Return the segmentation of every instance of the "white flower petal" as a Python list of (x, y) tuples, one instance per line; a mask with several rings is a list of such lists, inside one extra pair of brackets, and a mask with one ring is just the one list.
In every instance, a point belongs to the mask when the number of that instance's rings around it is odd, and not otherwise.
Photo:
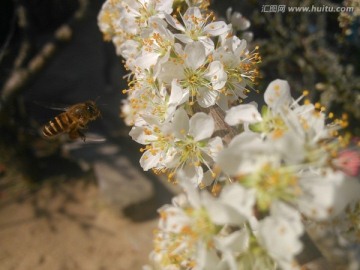
[(219, 61), (215, 61), (211, 62), (208, 68), (209, 70), (206, 76), (210, 79), (213, 89), (218, 90), (222, 88), (226, 83), (227, 79), (227, 75), (225, 71), (224, 72), (223, 64)]
[(166, 83), (171, 84), (174, 79), (183, 79), (185, 75), (184, 74), (184, 69), (182, 65), (177, 64), (170, 61), (167, 62), (161, 65), (161, 67), (160, 71), (158, 75), (159, 80)]
[(247, 45), (247, 41), (244, 39), (239, 40), (236, 36), (234, 37), (233, 38), (232, 47), (235, 55), (239, 56), (239, 57), (243, 55), (246, 51)]
[(290, 87), (287, 81), (278, 79), (273, 81), (268, 85), (268, 86), (264, 94), (264, 99), (267, 105), (269, 105), (272, 109), (283, 108), (283, 106), (287, 106), (291, 103), (292, 99), (290, 91)]
[[(190, 203), (193, 207), (197, 209), (201, 207), (201, 202), (200, 195), (197, 189), (195, 188), (198, 186), (196, 182), (195, 185), (192, 179), (193, 170), (188, 168), (184, 169), (186, 170), (182, 169), (178, 170), (177, 175), (177, 179), (181, 186), (184, 190), (186, 192), (187, 198)], [(190, 176), (189, 178), (189, 171), (192, 171)]]
[(201, 36), (197, 38), (199, 39), (198, 40), (204, 45), (205, 49), (206, 55), (208, 55), (214, 51), (214, 47), (215, 47), (214, 43), (212, 39), (206, 36)]
[(183, 104), (184, 102), (188, 101), (189, 97), (189, 91), (186, 89), (181, 88), (176, 81), (177, 80), (173, 80), (172, 84), (171, 91), (170, 95), (166, 112), (167, 117), (165, 118), (167, 119), (171, 117), (174, 113), (179, 105)]
[(238, 151), (231, 148), (227, 148), (219, 152), (219, 153), (216, 158), (216, 162), (226, 174), (228, 174), (231, 176), (238, 174), (241, 168), (240, 164), (242, 159), (242, 157), (241, 152)]
[(204, 139), (210, 138), (214, 131), (215, 125), (214, 121), (212, 117), (204, 113), (200, 112), (201, 113), (197, 113), (190, 119), (189, 126), (189, 135), (193, 136), (194, 140), (196, 141), (200, 141)]
[(147, 171), (152, 168), (157, 167), (160, 161), (161, 155), (161, 153), (159, 152), (154, 155), (149, 151), (145, 151), (140, 159), (140, 164), (144, 171)]
[(192, 38), (187, 35), (183, 34), (174, 34), (174, 37), (178, 39), (180, 41), (186, 44), (191, 43), (194, 41)]
[(298, 204), (299, 210), (308, 217), (318, 220), (325, 220), (333, 217), (342, 212), (349, 203), (355, 200), (358, 200), (360, 196), (360, 183), (350, 178), (347, 178), (346, 175), (339, 171), (333, 171), (330, 169), (318, 173), (312, 172), (307, 175), (303, 175), (300, 179), (300, 183), (304, 194), (298, 198)]
[(214, 181), (214, 177), (213, 179), (212, 172), (210, 171), (206, 171), (203, 176), (203, 179), (201, 181), (201, 185), (206, 186), (204, 187), (210, 186)]
[(304, 233), (304, 228), (302, 224), (302, 218), (299, 212), (295, 209), (289, 205), (283, 202), (279, 201), (275, 201), (271, 206), (270, 212), (272, 217), (278, 217), (286, 219), (291, 225), (291, 226), (294, 231), (294, 233), (300, 236)]
[(173, 120), (173, 129), (175, 137), (179, 139), (184, 140), (189, 130), (189, 118), (185, 110), (181, 108), (180, 108), (175, 112)]
[(184, 210), (178, 207), (175, 207), (171, 205), (165, 205), (159, 209), (158, 212), (163, 212), (172, 217), (170, 218), (164, 219), (160, 219), (159, 221), (159, 225), (158, 225), (160, 229), (166, 232), (176, 233), (180, 233), (184, 226), (190, 225), (191, 221), (189, 217), (184, 213)]
[(202, 192), (201, 195), (203, 202), (204, 207), (206, 208), (210, 217), (213, 223), (220, 225), (226, 225), (224, 224), (233, 225), (239, 225), (243, 224), (246, 220), (243, 216), (238, 213), (235, 209), (221, 202), (220, 201), (220, 200), (215, 198), (211, 195), (206, 192)]
[(256, 199), (255, 194), (255, 190), (246, 189), (239, 184), (235, 183), (224, 187), (220, 195), (220, 200), (224, 203), (232, 207), (236, 210), (242, 215), (247, 218), (253, 217), (253, 210), (255, 203)]
[(207, 148), (208, 148), (207, 153), (214, 161), (215, 159), (218, 154), (223, 148), (223, 142), (221, 138), (217, 136), (218, 137), (213, 138), (208, 141)]
[(186, 66), (191, 68), (191, 69), (195, 70), (202, 66), (205, 62), (206, 58), (204, 45), (200, 42), (193, 42), (191, 43), (186, 45), (184, 50), (186, 55), (185, 62)]
[(237, 135), (231, 140), (231, 141), (228, 147), (231, 148), (236, 148), (237, 150), (245, 152), (250, 151), (264, 153), (271, 153), (273, 150), (273, 148), (270, 141), (263, 141), (263, 140), (260, 135), (261, 134), (250, 132), (244, 132)]
[(262, 120), (261, 114), (258, 112), (257, 107), (252, 104), (245, 104), (241, 105), (235, 106), (226, 112), (226, 115), (224, 121), (231, 126), (232, 126), (244, 123), (254, 124), (253, 123), (261, 122)]
[(275, 139), (272, 140), (274, 148), (274, 152), (275, 151), (282, 155), (287, 164), (300, 164), (304, 161), (306, 153), (306, 148), (305, 141), (297, 134), (291, 130), (288, 130), (282, 137)]
[(121, 43), (121, 45), (117, 47), (117, 54), (120, 55), (126, 59), (136, 56), (139, 52), (138, 49), (139, 43), (133, 40), (126, 40), (126, 41)]
[[(200, 9), (197, 7), (189, 7), (184, 14), (183, 17), (184, 22), (188, 29), (188, 25), (190, 27), (194, 25), (194, 21), (195, 21), (195, 24), (198, 21), (202, 22), (202, 15)], [(199, 20), (195, 20), (193, 19), (196, 18), (201, 19)]]
[(171, 14), (165, 14), (165, 18), (168, 23), (173, 27), (178, 30), (183, 31), (185, 31), (185, 29), (181, 23), (170, 15)]
[(228, 25), (225, 22), (221, 21), (216, 21), (218, 22), (213, 22), (209, 24), (204, 27), (204, 33), (208, 34), (212, 36), (218, 36), (223, 34), (230, 30), (229, 29)]
[(224, 111), (228, 110), (229, 108), (229, 100), (228, 96), (222, 95), (220, 94), (217, 99), (216, 104)]
[(143, 131), (149, 128), (147, 127), (133, 127), (130, 132), (129, 134), (132, 138), (135, 141), (141, 144), (148, 144), (152, 141), (156, 140), (157, 138), (157, 136), (153, 135), (153, 133), (149, 134), (151, 135), (146, 135), (148, 134)]
[(145, 69), (149, 70), (152, 66), (156, 65), (160, 55), (157, 53), (145, 53), (138, 57), (137, 57), (135, 61), (134, 60), (134, 65), (141, 68), (141, 69)]
[[(295, 256), (300, 253), (303, 247), (301, 242), (300, 237), (293, 229), (293, 224), (289, 222), (285, 219), (280, 217), (275, 217), (269, 216), (264, 219), (259, 223), (258, 232), (258, 236), (259, 240), (264, 247), (268, 251), (269, 255), (279, 262), (283, 261), (286, 262), (290, 262), (295, 261)], [(302, 226), (301, 222), (299, 222), (298, 226)]]
[(243, 230), (236, 231), (228, 235), (224, 236), (216, 236), (215, 240), (215, 244), (216, 248), (222, 252), (228, 251), (233, 252), (240, 253), (245, 252), (248, 248), (250, 243), (250, 239), (248, 231), (245, 229), (241, 229)]
[(217, 254), (215, 249), (209, 249), (205, 247), (198, 248), (198, 252), (196, 260), (196, 268), (195, 266), (194, 270), (216, 269), (220, 270), (223, 268), (217, 268), (218, 263), (219, 265), (220, 260), (218, 254)]
[(156, 10), (158, 11), (162, 11), (166, 13), (167, 14), (171, 14), (173, 9), (172, 10), (173, 0), (157, 0), (155, 1), (156, 5)]
[(194, 188), (198, 186), (200, 184), (203, 177), (203, 170), (201, 166), (187, 165), (185, 165), (181, 170), (183, 179), (185, 179), (189, 182), (192, 183)]
[(171, 84), (171, 91), (169, 101), (169, 106), (176, 106), (180, 105), (188, 100), (189, 96), (189, 91), (186, 89), (181, 88), (179, 84), (178, 85), (177, 80), (173, 80)]
[(199, 105), (204, 108), (207, 108), (214, 105), (216, 102), (219, 92), (215, 90), (210, 89), (205, 87), (202, 87), (198, 89), (198, 95), (197, 100)]
[(243, 31), (249, 28), (250, 26), (250, 21), (248, 20), (244, 17), (238, 12), (234, 12), (231, 17), (230, 23), (234, 26), (233, 27), (237, 29), (238, 30)]

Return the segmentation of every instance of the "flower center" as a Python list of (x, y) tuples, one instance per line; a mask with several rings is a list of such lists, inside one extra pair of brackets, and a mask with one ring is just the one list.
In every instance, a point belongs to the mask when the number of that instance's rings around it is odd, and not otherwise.
[(258, 171), (253, 173), (249, 175), (239, 176), (238, 179), (243, 185), (247, 187), (256, 189), (257, 198), (257, 203), (259, 210), (263, 211), (267, 211), (273, 201), (277, 200), (292, 201), (295, 197), (299, 196), (301, 191), (298, 185), (297, 178), (293, 172), (287, 168), (281, 167), (274, 167), (269, 163), (263, 165)]
[(194, 141), (194, 140), (191, 136), (187, 136), (185, 140), (184, 141), (180, 141), (177, 143), (180, 150), (181, 155), (180, 162), (182, 164), (184, 164), (189, 161), (194, 161), (193, 165), (197, 166), (201, 165), (198, 163), (202, 160), (201, 149), (200, 151), (201, 144), (200, 142)]

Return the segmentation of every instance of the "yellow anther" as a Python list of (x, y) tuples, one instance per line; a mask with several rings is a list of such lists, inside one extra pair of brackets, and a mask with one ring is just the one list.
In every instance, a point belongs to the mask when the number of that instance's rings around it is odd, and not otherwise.
[(174, 172), (170, 172), (172, 173), (169, 173), (167, 179), (168, 177), (169, 182), (170, 181), (172, 180), (174, 176)]

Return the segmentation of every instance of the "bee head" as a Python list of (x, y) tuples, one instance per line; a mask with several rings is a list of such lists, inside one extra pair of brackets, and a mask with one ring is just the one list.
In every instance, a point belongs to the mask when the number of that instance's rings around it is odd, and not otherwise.
[(100, 112), (94, 101), (88, 101), (85, 103), (86, 107), (86, 111), (87, 111), (90, 118), (95, 119), (100, 116), (101, 113)]

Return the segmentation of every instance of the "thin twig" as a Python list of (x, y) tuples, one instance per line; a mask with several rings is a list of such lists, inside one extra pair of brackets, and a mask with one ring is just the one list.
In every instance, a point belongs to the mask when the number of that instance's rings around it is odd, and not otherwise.
[(41, 50), (30, 60), (26, 66), (22, 68), (17, 64), (16, 66), (6, 81), (1, 91), (1, 99), (2, 105), (0, 109), (4, 110), (11, 102), (11, 101), (29, 82), (31, 80), (43, 70), (49, 61), (54, 55), (56, 51), (63, 43), (68, 42), (71, 38), (74, 24), (84, 17), (85, 12), (88, 5), (88, 0), (79, 0), (79, 7), (78, 9), (68, 23), (61, 25), (54, 33), (53, 37), (49, 41), (45, 43)]
[(10, 29), (6, 39), (1, 49), (0, 50), (0, 64), (5, 56), (6, 52), (7, 49), (13, 36), (15, 31), (16, 25), (17, 13), (15, 8), (14, 11), (13, 16), (10, 23)]

